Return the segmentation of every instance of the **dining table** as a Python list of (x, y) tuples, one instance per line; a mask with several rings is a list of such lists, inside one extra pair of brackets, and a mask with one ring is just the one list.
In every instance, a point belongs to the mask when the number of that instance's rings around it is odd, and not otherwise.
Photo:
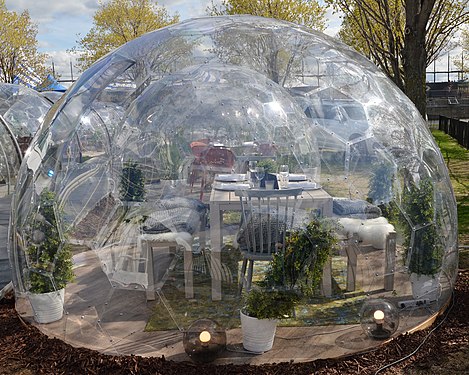
[[(223, 246), (223, 214), (227, 211), (241, 211), (241, 205), (240, 198), (234, 194), (238, 190), (252, 189), (252, 186), (243, 174), (232, 174), (230, 175), (222, 175), (216, 176), (211, 192), (209, 204), (210, 208), (209, 212), (210, 226), (211, 260), (212, 278), (212, 300), (221, 300), (222, 296), (221, 291), (222, 275), (221, 254), (221, 250)], [(333, 202), (332, 198), (319, 184), (309, 181), (301, 175), (295, 175), (293, 174), (289, 183), (288, 188), (295, 188), (302, 187), (303, 191), (299, 198), (298, 207), (307, 211), (312, 212), (319, 217), (328, 217), (332, 216)]]

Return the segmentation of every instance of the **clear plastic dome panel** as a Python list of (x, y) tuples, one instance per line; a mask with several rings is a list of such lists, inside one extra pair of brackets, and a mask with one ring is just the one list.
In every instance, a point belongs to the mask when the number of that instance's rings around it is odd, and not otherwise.
[[(457, 269), (457, 229), (456, 206), (446, 166), (427, 126), (412, 103), (373, 64), (333, 38), (290, 23), (249, 16), (198, 18), (149, 33), (117, 49), (87, 70), (48, 115), (21, 168), (13, 214), (11, 252), (19, 310), (24, 317), (42, 321), (42, 310), (31, 303), (38, 291), (50, 292), (64, 312), (43, 328), (72, 343), (115, 354), (163, 355), (176, 360), (187, 359), (180, 335), (201, 319), (211, 319), (227, 333), (227, 345), (242, 345), (240, 309), (247, 310), (250, 295), (268, 299), (279, 293), (289, 304), (281, 310), (280, 331), (286, 327), (294, 333), (325, 339), (320, 349), (312, 340), (275, 342), (276, 350), (248, 360), (252, 363), (290, 360), (292, 350), (300, 352), (303, 360), (335, 356), (373, 347), (379, 343), (367, 334), (383, 323), (375, 319), (374, 299), (387, 302), (380, 312), (392, 312), (394, 326), (383, 326), (390, 336), (401, 334), (434, 316), (449, 300)], [(364, 331), (360, 325), (360, 311), (368, 307)], [(229, 357), (219, 361), (244, 362), (242, 357)]]
[(41, 97), (39, 93), (27, 87), (15, 84), (1, 83), (0, 88), (0, 135), (1, 139), (0, 148), (0, 197), (6, 197), (13, 193), (22, 158), (37, 131), (41, 125), (48, 111), (53, 103), (45, 98)]

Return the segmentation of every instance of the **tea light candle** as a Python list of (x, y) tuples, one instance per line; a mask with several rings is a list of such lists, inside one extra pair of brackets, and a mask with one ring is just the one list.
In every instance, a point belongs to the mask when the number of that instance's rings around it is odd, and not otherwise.
[(373, 316), (375, 321), (377, 325), (382, 325), (384, 321), (384, 312), (380, 310), (376, 310)]
[(207, 331), (202, 331), (199, 336), (199, 339), (203, 347), (204, 346), (208, 346), (209, 341), (211, 340), (211, 336), (209, 332)]

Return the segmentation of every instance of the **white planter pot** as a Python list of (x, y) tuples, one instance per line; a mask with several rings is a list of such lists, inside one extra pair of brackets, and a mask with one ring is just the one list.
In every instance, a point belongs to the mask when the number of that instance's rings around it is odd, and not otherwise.
[(56, 321), (61, 319), (63, 315), (64, 295), (64, 288), (53, 292), (36, 294), (31, 292), (28, 297), (31, 304), (36, 322), (41, 323), (48, 323)]
[(241, 324), (243, 340), (243, 346), (246, 350), (259, 353), (268, 351), (272, 348), (274, 340), (277, 324), (277, 320), (271, 319), (258, 319), (245, 315), (241, 310), (240, 314), (241, 318)]
[(439, 274), (433, 275), (422, 275), (411, 272), (410, 279), (412, 287), (413, 298), (417, 300), (426, 300), (429, 302), (436, 301), (440, 297), (441, 291), (441, 286), (439, 282)]

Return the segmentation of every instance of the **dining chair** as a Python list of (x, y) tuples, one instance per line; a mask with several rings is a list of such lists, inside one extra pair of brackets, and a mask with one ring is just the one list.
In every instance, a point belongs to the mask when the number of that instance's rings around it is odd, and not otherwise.
[(199, 139), (201, 140), (194, 141), (190, 143), (190, 146), (192, 154), (197, 158), (198, 158), (202, 157), (204, 153), (208, 150), (210, 140), (208, 139)]
[[(148, 284), (147, 295), (148, 300), (155, 299), (155, 291), (163, 286), (168, 276), (167, 270), (173, 267), (178, 258), (176, 254), (178, 248), (183, 250), (184, 277), (185, 293), (186, 298), (193, 298), (193, 275), (192, 252), (193, 237), (205, 229), (207, 207), (196, 199), (174, 196), (161, 199), (157, 202), (153, 202), (147, 207), (148, 213), (141, 227), (141, 232), (137, 240), (137, 247), (142, 255), (147, 261)], [(163, 263), (154, 258), (154, 248), (161, 248), (157, 253), (160, 260), (164, 258), (174, 260), (169, 267), (161, 270), (158, 263)], [(156, 270), (159, 275), (154, 275)]]
[(239, 230), (236, 237), (236, 244), (241, 252), (243, 257), (243, 261), (241, 270), (239, 288), (240, 294), (244, 286), (248, 292), (251, 288), (254, 266), (254, 261), (270, 261), (275, 253), (279, 250), (284, 248), (285, 244), (285, 240), (288, 230), (292, 228), (295, 222), (295, 212), (299, 206), (298, 201), (298, 197), (304, 189), (298, 188), (293, 189), (275, 190), (266, 190), (262, 189), (250, 190), (239, 190), (234, 193), (240, 199), (242, 216)]
[(189, 181), (192, 188), (196, 179), (200, 176), (201, 180), (201, 187), (199, 199), (202, 200), (204, 192), (207, 186), (211, 185), (216, 174), (231, 173), (235, 163), (236, 158), (234, 153), (229, 148), (217, 146), (210, 146), (203, 152), (199, 156), (195, 158), (190, 168), (190, 172)]

